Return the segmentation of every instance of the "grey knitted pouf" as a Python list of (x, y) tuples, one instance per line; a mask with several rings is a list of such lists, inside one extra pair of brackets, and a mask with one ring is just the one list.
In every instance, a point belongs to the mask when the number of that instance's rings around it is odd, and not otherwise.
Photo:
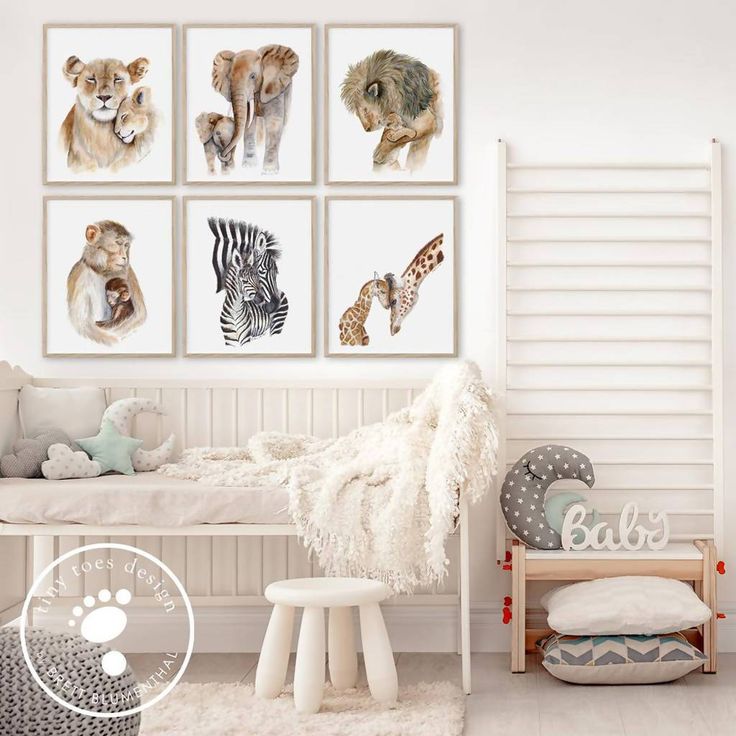
[[(0, 736), (137, 736), (140, 729), (140, 714), (111, 718), (83, 716), (59, 704), (44, 691), (33, 678), (25, 662), (21, 648), (19, 628), (7, 627), (0, 629)], [(101, 658), (110, 648), (89, 642), (81, 636), (70, 634), (59, 634), (36, 628), (27, 631), (28, 650), (32, 659), (44, 654), (62, 677), (85, 689), (85, 694), (72, 699), (57, 688), (52, 690), (79, 708), (96, 712), (120, 712), (137, 707), (141, 702), (136, 697), (103, 707), (93, 702), (92, 693), (112, 694), (131, 689), (138, 683), (129, 667), (118, 677), (109, 677), (101, 667)]]

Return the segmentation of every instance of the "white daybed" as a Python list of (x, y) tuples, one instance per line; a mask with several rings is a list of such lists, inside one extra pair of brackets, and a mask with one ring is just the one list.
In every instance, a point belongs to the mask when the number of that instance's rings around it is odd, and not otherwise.
[[(267, 605), (261, 593), (270, 580), (312, 574), (311, 564), (297, 542), (273, 547), (261, 542), (258, 571), (244, 564), (239, 542), (244, 538), (295, 537), (295, 529), (289, 522), (285, 489), (216, 488), (145, 472), (132, 477), (114, 476), (74, 481), (0, 479), (0, 625), (18, 616), (33, 577), (61, 551), (65, 538), (98, 537), (159, 539), (164, 558), (173, 569), (186, 569), (185, 584), (194, 605)], [(365, 385), (281, 385), (247, 382), (220, 383), (81, 379), (35, 379), (0, 362), (0, 450), (5, 453), (19, 433), (17, 407), (19, 390), (26, 384), (61, 387), (94, 385), (105, 388), (109, 401), (130, 395), (149, 396), (163, 405), (167, 416), (148, 425), (143, 417), (135, 433), (156, 445), (167, 432), (175, 432), (182, 446), (240, 445), (251, 433), (263, 429), (313, 433), (324, 436), (341, 434), (409, 403), (421, 385), (407, 382)], [(458, 606), (458, 653), (462, 654), (463, 687), (470, 693), (469, 566), (468, 511), (465, 503), (460, 503), (457, 539), (460, 543), (457, 592), (449, 593), (423, 593), (413, 596), (410, 602)], [(231, 583), (213, 580), (215, 571), (229, 566)], [(257, 596), (240, 578), (253, 572)], [(171, 538), (187, 538), (183, 545), (165, 545)]]

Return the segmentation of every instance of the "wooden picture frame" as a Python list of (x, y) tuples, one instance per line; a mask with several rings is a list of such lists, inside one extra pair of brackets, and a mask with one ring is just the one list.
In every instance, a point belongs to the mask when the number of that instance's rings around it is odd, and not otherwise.
[[(460, 252), (457, 235), (457, 197), (450, 195), (414, 195), (402, 196), (341, 195), (325, 197), (323, 216), (323, 274), (324, 294), (323, 327), (324, 352), (326, 357), (349, 358), (451, 358), (458, 356), (458, 337), (459, 311), (457, 302), (458, 256)], [(331, 243), (330, 227), (332, 220), (330, 213), (331, 204), (342, 202), (375, 203), (395, 203), (398, 209), (405, 209), (409, 203), (449, 203), (451, 207), (448, 230), (451, 237), (451, 258), (445, 258), (453, 268), (447, 284), (450, 293), (445, 295), (451, 302), (451, 316), (447, 326), (451, 330), (448, 350), (409, 350), (366, 352), (359, 350), (346, 350), (331, 344), (331, 323), (342, 310), (331, 312), (330, 304), (332, 295), (331, 280), (335, 275), (331, 265), (331, 250), (335, 249), (335, 242)], [(364, 236), (370, 238), (367, 220), (362, 220)], [(443, 250), (448, 251), (448, 232), (444, 232)], [(417, 243), (417, 247), (422, 246), (429, 238), (426, 233)], [(370, 273), (363, 275), (357, 280), (370, 279)], [(385, 228), (385, 223), (379, 222), (376, 227)], [(404, 267), (406, 258), (399, 263)], [(434, 228), (428, 229), (434, 236)], [(374, 271), (374, 277), (378, 277), (378, 271)], [(347, 300), (344, 306), (350, 306)]]
[[(307, 185), (316, 183), (316, 160), (317, 122), (316, 118), (317, 72), (316, 24), (249, 23), (247, 24), (184, 24), (182, 28), (183, 38), (183, 64), (184, 90), (182, 104), (182, 115), (185, 122), (184, 135), (184, 181), (185, 185), (211, 186), (230, 186), (234, 185), (255, 186)], [(222, 178), (211, 178), (207, 176), (193, 177), (190, 171), (190, 156), (192, 152), (193, 122), (190, 118), (189, 104), (192, 100), (192, 95), (190, 90), (189, 59), (192, 43), (189, 39), (189, 31), (222, 30), (253, 30), (260, 33), (270, 29), (285, 31), (309, 31), (309, 51), (310, 72), (308, 76), (310, 88), (309, 95), (309, 112), (308, 117), (311, 129), (308, 136), (309, 148), (308, 162), (309, 172), (305, 177), (272, 178), (277, 175), (262, 175), (251, 178), (237, 178), (233, 176)], [(239, 170), (241, 165), (238, 155), (240, 151), (239, 145), (233, 153), (235, 171)], [(220, 107), (217, 109), (227, 112), (228, 104), (225, 99), (219, 99)], [(201, 149), (203, 144), (200, 140), (196, 140), (196, 148)], [(293, 114), (288, 122), (294, 127), (295, 123)], [(300, 57), (300, 69), (304, 66), (302, 57)], [(221, 167), (221, 162), (215, 162), (216, 167)], [(288, 132), (287, 127), (284, 132), (284, 138)], [(212, 74), (208, 68), (208, 75)]]
[[(163, 195), (153, 196), (112, 195), (85, 195), (74, 196), (52, 195), (43, 197), (43, 224), (42, 305), (42, 347), (43, 357), (66, 358), (151, 358), (172, 357), (176, 356), (176, 254), (177, 226), (176, 197)], [(170, 202), (170, 249), (167, 253), (169, 258), (170, 298), (162, 302), (170, 311), (170, 326), (168, 332), (171, 349), (162, 351), (100, 352), (49, 351), (49, 267), (51, 260), (49, 256), (49, 204), (56, 202), (66, 202), (70, 205), (65, 210), (71, 210), (71, 205), (76, 202), (96, 202), (105, 202)], [(85, 232), (80, 229), (78, 234), (80, 250), (84, 242)], [(56, 303), (57, 313), (61, 308), (66, 317), (66, 304), (62, 308)], [(135, 257), (130, 260), (131, 265), (138, 262), (139, 258)], [(166, 227), (167, 222), (163, 221), (160, 226)], [(98, 218), (89, 218), (92, 223)], [(138, 279), (142, 272), (138, 269)], [(153, 276), (148, 276), (147, 280), (151, 280)]]
[[(316, 354), (316, 228), (316, 209), (317, 197), (309, 195), (199, 195), (183, 197), (183, 247), (181, 265), (184, 313), (184, 358), (238, 358), (242, 359), (261, 358), (313, 358)], [(191, 292), (189, 281), (190, 270), (188, 265), (191, 249), (190, 236), (190, 204), (197, 202), (244, 203), (248, 202), (265, 203), (302, 202), (309, 203), (308, 255), (310, 263), (308, 278), (310, 292), (307, 324), (310, 332), (307, 350), (288, 352), (271, 351), (259, 352), (246, 352), (241, 349), (234, 352), (190, 349), (192, 330), (189, 323), (189, 303)], [(284, 268), (279, 268), (280, 279), (284, 274)], [(212, 264), (212, 255), (208, 255), (207, 263)]]
[[(178, 54), (176, 24), (142, 23), (137, 24), (127, 23), (50, 23), (43, 26), (42, 96), (43, 103), (42, 122), (42, 180), (44, 185), (138, 185), (163, 186), (175, 184), (177, 163), (177, 128), (175, 119), (178, 111), (177, 90), (177, 64)], [(51, 104), (61, 109), (60, 116), (66, 108), (56, 95), (50, 101), (49, 86), (51, 79), (49, 75), (50, 54), (49, 34), (54, 31), (76, 30), (114, 30), (169, 31), (170, 37), (171, 55), (165, 57), (170, 66), (170, 73), (159, 75), (167, 80), (170, 103), (164, 111), (163, 125), (159, 124), (155, 130), (158, 137), (164, 132), (170, 139), (170, 145), (157, 149), (157, 155), (165, 157), (168, 162), (167, 176), (159, 177), (122, 176), (120, 172), (139, 170), (141, 164), (152, 168), (157, 164), (149, 153), (136, 162), (134, 167), (126, 166), (116, 172), (111, 169), (110, 179), (103, 175), (110, 167), (102, 166), (95, 172), (73, 176), (70, 171), (67, 178), (50, 175), (50, 167), (62, 168), (60, 161), (63, 155), (57, 152), (50, 156), (51, 146), (56, 144), (57, 132), (51, 130), (49, 118)], [(148, 74), (132, 84), (139, 85), (135, 89), (145, 88)], [(162, 109), (153, 90), (152, 103), (159, 113)], [(64, 84), (62, 78), (62, 65), (57, 69), (59, 83)], [(140, 48), (141, 55), (151, 51), (144, 43)], [(54, 126), (60, 126), (64, 118), (54, 118)], [(70, 47), (69, 56), (83, 52), (79, 49), (75, 50)], [(74, 107), (76, 98), (68, 95), (70, 104)], [(90, 61), (101, 54), (94, 54)], [(131, 48), (131, 60), (135, 52)], [(147, 108), (141, 111), (147, 113)], [(130, 145), (136, 145), (134, 140)]]
[[(323, 112), (324, 182), (329, 185), (402, 185), (427, 186), (456, 185), (458, 181), (458, 131), (459, 109), (459, 37), (457, 24), (410, 24), (406, 23), (388, 24), (370, 24), (338, 23), (325, 25), (323, 33), (324, 58), (323, 81)], [(370, 175), (370, 169), (360, 176), (349, 176), (333, 177), (330, 166), (331, 152), (331, 128), (336, 127), (332, 124), (331, 105), (337, 94), (336, 80), (331, 80), (330, 33), (349, 30), (364, 31), (378, 31), (383, 40), (376, 41), (376, 50), (386, 48), (386, 32), (397, 31), (447, 31), (451, 33), (452, 47), (451, 57), (452, 71), (449, 75), (452, 91), (452, 99), (449, 103), (446, 99), (442, 102), (447, 119), (447, 110), (451, 111), (451, 134), (446, 130), (447, 125), (438, 140), (450, 134), (451, 138), (448, 152), (452, 159), (450, 165), (445, 167), (448, 171), (447, 175), (424, 178), (419, 173), (417, 177), (402, 175)], [(360, 131), (360, 124), (357, 118), (354, 122), (356, 131)], [(359, 61), (361, 57), (349, 60), (351, 65)], [(361, 143), (361, 138), (353, 138), (354, 142)]]

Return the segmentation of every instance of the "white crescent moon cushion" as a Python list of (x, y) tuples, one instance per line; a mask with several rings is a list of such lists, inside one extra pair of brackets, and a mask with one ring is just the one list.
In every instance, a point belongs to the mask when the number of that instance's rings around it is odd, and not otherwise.
[(101, 473), (101, 466), (97, 461), (93, 460), (83, 451), (75, 451), (67, 445), (59, 443), (50, 446), (48, 450), (48, 459), (41, 463), (41, 470), (44, 477), (48, 479), (57, 480), (98, 477)]
[[(121, 399), (114, 402), (105, 410), (102, 421), (109, 420), (119, 433), (131, 437), (131, 424), (136, 415), (142, 412), (150, 412), (158, 414), (163, 414), (161, 407), (151, 399), (134, 397)], [(140, 448), (133, 453), (132, 458), (133, 469), (137, 472), (153, 471), (170, 460), (174, 450), (175, 437), (172, 433), (158, 448), (150, 450)]]

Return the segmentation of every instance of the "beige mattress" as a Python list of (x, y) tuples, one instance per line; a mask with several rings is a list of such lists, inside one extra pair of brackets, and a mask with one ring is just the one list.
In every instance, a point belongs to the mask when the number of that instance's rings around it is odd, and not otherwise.
[(76, 523), (91, 525), (136, 525), (160, 527), (176, 527), (200, 524), (241, 523), (289, 523), (287, 489), (280, 488), (214, 487), (192, 481), (184, 481), (153, 473), (139, 473), (133, 476), (111, 475), (88, 479), (53, 481), (44, 479), (0, 479), (0, 522), (43, 524)]

